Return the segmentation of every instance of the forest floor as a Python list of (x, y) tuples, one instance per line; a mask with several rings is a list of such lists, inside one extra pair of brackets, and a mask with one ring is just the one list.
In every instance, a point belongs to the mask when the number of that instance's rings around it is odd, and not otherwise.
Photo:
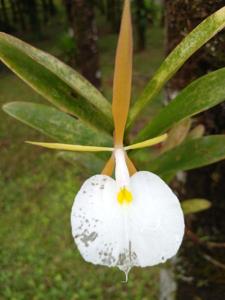
[[(77, 174), (75, 167), (58, 158), (55, 152), (44, 150), (25, 144), (23, 140), (46, 140), (45, 137), (8, 116), (0, 110), (0, 209), (1, 213), (0, 224), (0, 300), (43, 300), (50, 299), (54, 300), (97, 299), (146, 299), (151, 300), (158, 299), (158, 287), (159, 275), (158, 268), (139, 269), (135, 268), (130, 272), (128, 284), (123, 284), (124, 276), (118, 269), (110, 269), (89, 264), (82, 259), (75, 246), (71, 235), (70, 222), (70, 212), (74, 197), (86, 174)], [(152, 28), (149, 33), (147, 50), (141, 53), (135, 53), (134, 70), (134, 86), (133, 93), (135, 97), (159, 64), (163, 57), (162, 30), (158, 28)], [(0, 75), (0, 105), (13, 101), (21, 101), (44, 102), (44, 100), (10, 72), (3, 70)], [(111, 99), (112, 78), (115, 49), (117, 36), (110, 34), (104, 34), (99, 41), (103, 86), (104, 93)], [(58, 50), (54, 38), (48, 41), (39, 41), (38, 46), (56, 54)]]

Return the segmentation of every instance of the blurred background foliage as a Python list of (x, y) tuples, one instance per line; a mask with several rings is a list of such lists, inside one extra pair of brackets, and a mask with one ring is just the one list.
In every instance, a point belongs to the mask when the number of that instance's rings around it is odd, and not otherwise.
[[(160, 275), (160, 268), (136, 269), (132, 270), (128, 284), (122, 284), (123, 274), (116, 270), (93, 266), (84, 262), (75, 248), (70, 232), (70, 211), (74, 196), (83, 180), (101, 168), (103, 164), (101, 158), (89, 155), (87, 161), (82, 154), (77, 155), (52, 152), (23, 144), (25, 139), (36, 140), (45, 140), (45, 136), (12, 119), (0, 110), (0, 186), (1, 190), (0, 197), (0, 299), (72, 299), (170, 299), (173, 282), (166, 297), (163, 290), (170, 281)], [(112, 78), (115, 50), (122, 6), (121, 0), (0, 0), (0, 30), (14, 35), (54, 55), (78, 70), (110, 99), (112, 94)], [(177, 299), (225, 299), (225, 222), (224, 216), (225, 210), (224, 161), (210, 166), (187, 172), (178, 172), (176, 177), (166, 174), (172, 180), (171, 184), (182, 199), (201, 198), (201, 207), (196, 211), (205, 210), (194, 215), (196, 207), (194, 200), (185, 204), (188, 212), (187, 221), (187, 232), (183, 247), (175, 265), (175, 275), (177, 286)], [(225, 5), (225, 1), (181, 0), (132, 0), (135, 43), (133, 86), (133, 100), (137, 97), (165, 56), (198, 24), (216, 10)], [(222, 31), (193, 56), (169, 82), (164, 91), (159, 94), (151, 109), (147, 108), (132, 130), (130, 139), (167, 103), (183, 88), (193, 80), (209, 72), (225, 66), (224, 48), (225, 44), (225, 33)], [(136, 158), (144, 167), (151, 156), (154, 160), (156, 152), (163, 153), (189, 139), (207, 134), (223, 134), (225, 126), (225, 108), (223, 103), (170, 130), (172, 145), (167, 143), (160, 149), (156, 148), (138, 153)], [(0, 74), (0, 104), (16, 101), (34, 102), (42, 104), (46, 101), (1, 65)], [(211, 200), (211, 208), (206, 204), (204, 199)]]

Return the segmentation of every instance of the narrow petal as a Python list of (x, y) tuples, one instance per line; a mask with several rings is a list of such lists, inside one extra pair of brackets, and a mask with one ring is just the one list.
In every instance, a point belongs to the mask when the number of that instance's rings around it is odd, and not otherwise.
[(168, 135), (167, 134), (163, 134), (163, 135), (147, 140), (145, 140), (145, 141), (134, 144), (124, 147), (125, 150), (132, 150), (137, 149), (144, 148), (158, 144), (166, 140)]
[[(113, 176), (112, 175), (115, 167), (115, 160), (114, 155), (112, 155), (105, 165), (101, 173), (103, 175)], [(137, 172), (137, 170), (134, 164), (130, 158), (129, 158), (127, 154), (126, 155), (126, 161), (130, 176), (131, 176)]]
[(110, 158), (105, 165), (103, 169), (101, 174), (103, 175), (112, 176), (115, 166), (115, 159), (113, 153)]
[(123, 140), (125, 127), (129, 108), (130, 102), (131, 92), (132, 70), (133, 41), (132, 40), (132, 28), (130, 8), (130, 0), (125, 0), (124, 8), (123, 13), (121, 24), (119, 39), (117, 48), (115, 66), (114, 76), (113, 93), (113, 98), (112, 109), (114, 121), (115, 133), (115, 145), (120, 146), (123, 144)]
[(110, 152), (114, 150), (114, 148), (107, 147), (89, 146), (76, 145), (66, 144), (54, 143), (36, 142), (30, 141), (26, 141), (26, 143), (50, 149), (62, 150), (66, 151), (70, 151), (89, 152), (104, 152), (102, 151)]

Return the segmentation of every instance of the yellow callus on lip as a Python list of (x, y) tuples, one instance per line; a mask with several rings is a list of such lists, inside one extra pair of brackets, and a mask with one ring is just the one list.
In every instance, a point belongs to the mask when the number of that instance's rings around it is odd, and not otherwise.
[(126, 187), (122, 187), (124, 188), (121, 188), (117, 196), (117, 201), (118, 199), (119, 204), (121, 204), (121, 205), (125, 203), (128, 204), (132, 202), (133, 198), (132, 193), (129, 191), (128, 191)]

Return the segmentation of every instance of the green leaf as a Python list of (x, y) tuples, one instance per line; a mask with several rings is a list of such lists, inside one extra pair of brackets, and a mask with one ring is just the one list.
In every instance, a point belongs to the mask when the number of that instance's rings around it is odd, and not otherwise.
[(91, 126), (95, 127), (102, 131), (112, 133), (113, 127), (112, 122), (112, 118), (110, 110), (110, 104), (102, 97), (100, 93), (79, 75), (74, 71), (58, 60), (50, 55), (32, 47), (25, 43), (17, 39), (3, 33), (0, 33), (0, 60), (10, 68), (15, 73), (36, 91), (53, 104), (62, 110), (68, 113), (80, 118)]
[(130, 112), (128, 123), (127, 127), (130, 127), (134, 122), (137, 117), (143, 110), (146, 106), (159, 92), (163, 86), (189, 58), (195, 52), (209, 40), (218, 32), (224, 28), (225, 24), (225, 6), (210, 16), (201, 23), (189, 34), (185, 37), (182, 41), (169, 55), (164, 61), (154, 76), (147, 85), (143, 92), (137, 100)]
[(225, 67), (218, 70), (210, 73), (194, 81), (179, 93), (175, 99), (173, 100), (152, 119), (151, 121), (138, 135), (137, 141), (153, 137), (160, 134), (164, 132), (176, 123), (197, 114), (214, 106), (221, 102), (225, 100)]
[(101, 146), (105, 146), (112, 145), (113, 141), (108, 135), (104, 133), (100, 133), (96, 130), (86, 126), (80, 121), (54, 108), (45, 105), (26, 102), (13, 102), (4, 105), (3, 110), (11, 116), (31, 127), (37, 130), (51, 138), (59, 142), (67, 143), (93, 145), (97, 144)]
[(197, 213), (204, 210), (208, 209), (212, 206), (211, 205), (210, 201), (209, 201), (205, 199), (189, 199), (181, 202), (181, 206), (185, 215), (196, 213)]
[(77, 145), (65, 143), (60, 143), (44, 142), (30, 141), (26, 141), (26, 143), (40, 147), (46, 148), (54, 150), (68, 151), (77, 152), (111, 152), (115, 149), (112, 147), (104, 147), (85, 145)]
[(173, 172), (183, 171), (197, 168), (211, 164), (219, 161), (225, 159), (225, 135), (214, 135), (197, 139), (189, 140), (185, 142), (177, 147), (165, 153), (154, 159), (151, 163), (150, 171), (151, 171), (165, 177)]
[(111, 106), (109, 102), (105, 98), (99, 90), (97, 89), (87, 80), (80, 74), (70, 67), (55, 57), (26, 43), (21, 40), (10, 35), (4, 33), (0, 33), (0, 41), (2, 40), (10, 44), (17, 49), (21, 51), (56, 75), (70, 86), (76, 92), (83, 97), (88, 100), (91, 104), (95, 106), (106, 115), (109, 119), (112, 118), (111, 111)]

